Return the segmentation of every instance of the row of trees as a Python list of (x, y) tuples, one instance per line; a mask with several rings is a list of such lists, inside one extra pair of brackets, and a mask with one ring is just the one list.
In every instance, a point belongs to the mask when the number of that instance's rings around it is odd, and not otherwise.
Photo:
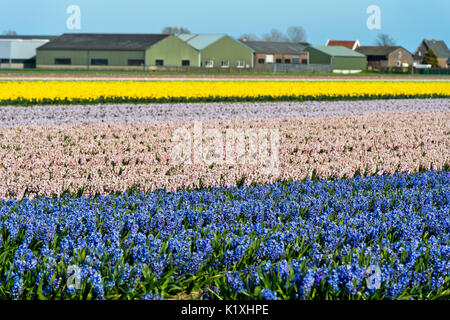
[(161, 32), (163, 34), (172, 34), (170, 35), (177, 34), (185, 33), (189, 34), (191, 33), (189, 29), (184, 27), (176, 27), (166, 26), (168, 27), (164, 27)]
[(289, 42), (306, 42), (306, 33), (302, 26), (292, 26), (287, 29), (286, 34), (274, 28), (268, 33), (261, 35), (263, 36), (258, 36), (254, 34), (250, 33), (245, 33), (240, 36), (240, 38), (245, 38), (249, 40), (262, 40), (266, 41)]
[(17, 32), (13, 30), (6, 30), (2, 32), (2, 35), (11, 36), (16, 36), (17, 34)]
[[(274, 28), (268, 33), (259, 36), (255, 34), (251, 33), (247, 33), (241, 34), (240, 39), (244, 38), (255, 41), (258, 40), (270, 41), (283, 42), (306, 42), (306, 33), (303, 27), (299, 26), (290, 26), (286, 31), (286, 33)], [(384, 33), (380, 33), (377, 37), (375, 44), (379, 46), (395, 46), (396, 44), (393, 38), (388, 35)], [(164, 34), (168, 34), (191, 33), (189, 29), (184, 27), (174, 27), (168, 26), (163, 28), (161, 32)]]
[[(306, 32), (302, 27), (298, 26), (292, 26), (287, 29), (286, 33), (281, 32), (277, 29), (272, 29), (269, 33), (258, 36), (254, 34), (248, 33), (242, 34), (239, 38), (245, 38), (249, 40), (262, 40), (269, 41), (292, 42), (302, 42), (306, 41)], [(163, 28), (161, 32), (164, 34), (168, 34), (191, 33), (189, 29), (184, 27), (176, 27), (168, 26)]]
[[(292, 42), (306, 42), (306, 33), (304, 29), (300, 26), (292, 26), (287, 29), (286, 33), (281, 32), (277, 29), (273, 29), (268, 33), (258, 36), (254, 34), (250, 33), (245, 33), (240, 36), (240, 38), (245, 38), (249, 40), (262, 40), (269, 41)], [(176, 34), (185, 33), (189, 34), (192, 32), (187, 28), (183, 27), (171, 26), (167, 26), (162, 29), (161, 33), (166, 34)], [(396, 45), (394, 41), (389, 35), (385, 34), (380, 34), (377, 39), (376, 44), (383, 46), (391, 46)], [(1, 33), (4, 35), (17, 35), (17, 32), (13, 30), (6, 30)]]
[[(250, 33), (245, 33), (240, 36), (240, 38), (245, 38), (249, 40), (262, 40), (269, 41), (292, 42), (306, 42), (306, 33), (304, 29), (300, 26), (292, 26), (287, 29), (286, 33), (282, 32), (277, 29), (273, 29), (268, 33), (258, 36), (254, 34)], [(166, 34), (176, 34), (185, 33), (189, 34), (192, 32), (187, 28), (183, 27), (171, 26), (167, 26), (162, 29), (161, 33)], [(396, 45), (395, 41), (387, 34), (382, 33), (377, 36), (376, 44), (380, 46), (392, 46)], [(11, 36), (17, 35), (17, 32), (13, 30), (6, 30), (2, 32), (2, 35), (6, 35)]]

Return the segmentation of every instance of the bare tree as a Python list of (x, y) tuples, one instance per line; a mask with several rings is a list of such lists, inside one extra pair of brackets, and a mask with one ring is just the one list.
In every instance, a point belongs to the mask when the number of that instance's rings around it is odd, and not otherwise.
[(306, 33), (304, 29), (300, 26), (292, 26), (287, 29), (287, 35), (290, 41), (293, 42), (305, 42), (306, 40)]
[(289, 41), (289, 40), (285, 34), (280, 31), (276, 29), (273, 29), (269, 32), (271, 33), (265, 34), (263, 35), (263, 39), (267, 41), (287, 42)]
[(240, 39), (246, 39), (250, 41), (255, 41), (260, 39), (257, 35), (250, 33), (246, 33), (242, 34), (239, 38)]
[(2, 32), (2, 35), (10, 36), (14, 36), (18, 34), (17, 33), (15, 30), (6, 30)]
[(189, 29), (182, 27), (175, 27), (167, 26), (162, 29), (161, 33), (166, 34), (181, 34), (185, 33), (189, 34), (191, 33)]
[(374, 42), (379, 46), (387, 47), (390, 46), (395, 46), (396, 44), (394, 40), (387, 34), (383, 33), (380, 33), (377, 37), (376, 41)]

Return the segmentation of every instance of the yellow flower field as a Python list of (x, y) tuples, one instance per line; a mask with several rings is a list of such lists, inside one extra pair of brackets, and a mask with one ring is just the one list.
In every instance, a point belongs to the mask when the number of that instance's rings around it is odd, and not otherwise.
[(450, 96), (450, 82), (444, 82), (341, 82), (225, 82), (169, 81), (147, 82), (125, 81), (6, 81), (0, 83), (0, 104), (13, 103), (17, 101), (41, 103), (47, 103), (52, 101), (69, 103), (73, 101), (80, 102), (101, 102), (105, 99), (111, 99), (117, 102), (134, 100), (155, 101), (169, 101), (179, 98), (186, 100), (228, 99), (233, 98), (247, 100), (262, 99), (278, 99), (282, 100), (296, 98), (333, 98), (390, 97), (430, 97), (435, 96), (446, 97)]

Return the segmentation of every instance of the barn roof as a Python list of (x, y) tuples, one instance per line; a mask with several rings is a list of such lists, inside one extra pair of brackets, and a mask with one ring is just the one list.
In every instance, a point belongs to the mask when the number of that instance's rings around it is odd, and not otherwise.
[(323, 46), (312, 46), (309, 48), (312, 48), (327, 54), (331, 56), (346, 57), (365, 57), (365, 55), (342, 46), (329, 46), (331, 47)]
[(392, 52), (400, 48), (403, 48), (400, 46), (362, 46), (356, 49), (356, 51), (368, 56), (386, 56), (390, 54)]
[(240, 41), (252, 49), (253, 49), (255, 53), (278, 54), (297, 54), (305, 52), (305, 48), (310, 44), (306, 43), (281, 42), (269, 41), (249, 41), (251, 40), (244, 41), (242, 40)]
[(57, 36), (47, 35), (0, 35), (0, 39), (15, 40), (51, 40), (55, 38), (57, 38)]
[(130, 51), (139, 50), (144, 50), (170, 35), (164, 34), (100, 34), (88, 33), (84, 34), (72, 33), (64, 34), (52, 40), (38, 49), (41, 50), (132, 50)]
[(227, 35), (223, 34), (179, 34), (178, 37), (179, 38), (194, 48), (198, 50), (202, 50), (214, 43)]

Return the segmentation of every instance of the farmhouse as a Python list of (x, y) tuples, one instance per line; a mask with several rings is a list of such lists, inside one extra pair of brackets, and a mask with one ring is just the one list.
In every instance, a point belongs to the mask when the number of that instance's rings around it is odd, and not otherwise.
[(197, 66), (209, 68), (217, 67), (222, 68), (249, 68), (253, 67), (253, 50), (246, 45), (235, 39), (225, 34), (180, 34), (176, 36), (198, 52), (198, 57)]
[(362, 54), (347, 48), (343, 46), (310, 46), (305, 49), (309, 54), (309, 64), (328, 64), (332, 65), (333, 72), (338, 73), (358, 73), (367, 68), (367, 63), (366, 56)]
[(198, 52), (193, 48), (174, 36), (163, 34), (64, 34), (38, 48), (36, 62), (38, 68), (108, 69), (145, 70), (153, 66), (178, 66), (196, 64), (198, 60)]
[(354, 50), (355, 50), (360, 47), (360, 44), (358, 40), (349, 40), (351, 41), (345, 40), (328, 40), (326, 44), (326, 46), (343, 46), (349, 49)]
[(35, 36), (31, 35), (27, 36), (18, 36), (0, 36), (0, 68), (34, 68), (36, 64), (36, 49), (56, 37), (52, 36)]
[(304, 49), (310, 44), (306, 43), (278, 42), (272, 41), (251, 41), (244, 38), (240, 40), (254, 51), (254, 57), (253, 62), (255, 66), (263, 64), (273, 63), (298, 64), (308, 64), (308, 54)]
[(368, 69), (376, 69), (392, 67), (407, 67), (413, 64), (413, 59), (411, 53), (405, 49), (399, 46), (362, 46), (355, 50), (367, 56)]
[(443, 40), (433, 40), (435, 39), (430, 40), (424, 39), (421, 43), (418, 48), (414, 54), (413, 59), (414, 57), (414, 62), (421, 64), (423, 60), (425, 53), (431, 48), (436, 54), (438, 58), (439, 64), (441, 68), (449, 68), (450, 64), (449, 65), (450, 57), (450, 51), (446, 44)]

